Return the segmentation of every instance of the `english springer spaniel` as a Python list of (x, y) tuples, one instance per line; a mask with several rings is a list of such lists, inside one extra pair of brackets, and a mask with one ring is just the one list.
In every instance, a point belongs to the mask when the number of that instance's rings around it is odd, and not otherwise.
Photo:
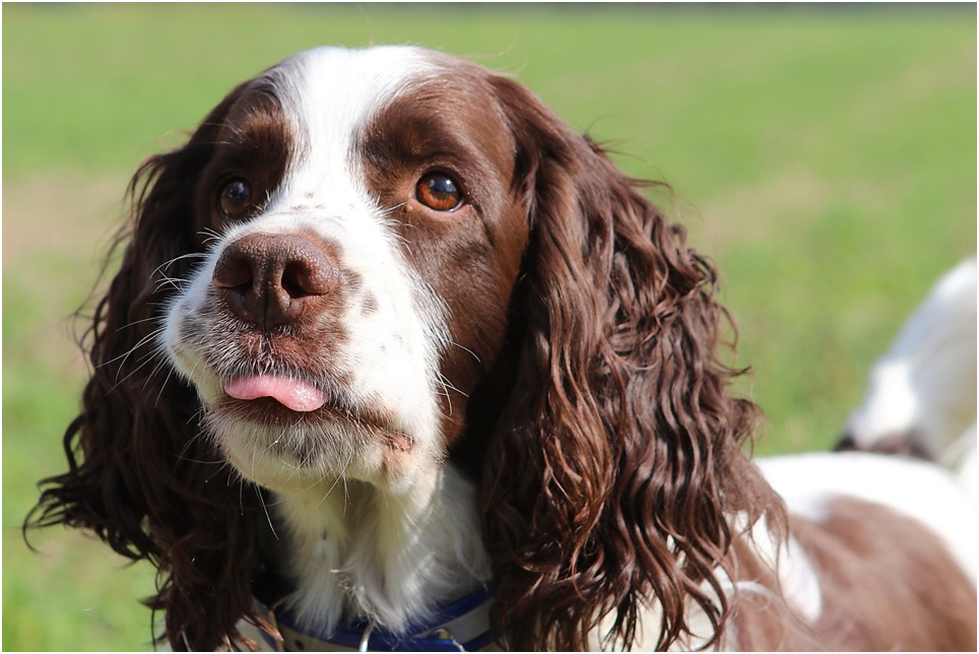
[(742, 453), (761, 414), (751, 401), (732, 396), (729, 382), (741, 373), (718, 358), (729, 322), (716, 297), (714, 268), (590, 139), (575, 133), (514, 80), (448, 55), (412, 48), (380, 47), (360, 51), (326, 48), (299, 53), (237, 87), (207, 116), (185, 146), (147, 160), (131, 183), (134, 209), (119, 270), (96, 309), (87, 340), (93, 369), (80, 414), (64, 436), (71, 470), (47, 481), (32, 524), (62, 523), (92, 530), (126, 557), (151, 560), (160, 573), (152, 608), (165, 612), (165, 635), (173, 648), (214, 649), (263, 645), (307, 650), (322, 647), (560, 649), (976, 649), (976, 503), (937, 465), (863, 453), (812, 455), (753, 462)]

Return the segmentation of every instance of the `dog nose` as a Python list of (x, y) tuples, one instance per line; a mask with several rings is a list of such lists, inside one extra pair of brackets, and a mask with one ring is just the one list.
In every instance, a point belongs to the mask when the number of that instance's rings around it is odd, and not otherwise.
[(295, 234), (251, 234), (243, 237), (228, 245), (218, 259), (211, 280), (215, 287), (225, 291), (225, 302), (232, 313), (241, 320), (265, 330), (296, 322), (315, 299), (329, 293), (335, 288), (338, 277), (337, 268), (332, 258), (323, 248), (304, 236)]
[(840, 436), (834, 448), (834, 451), (849, 451), (858, 449), (856, 442), (852, 434), (845, 430)]

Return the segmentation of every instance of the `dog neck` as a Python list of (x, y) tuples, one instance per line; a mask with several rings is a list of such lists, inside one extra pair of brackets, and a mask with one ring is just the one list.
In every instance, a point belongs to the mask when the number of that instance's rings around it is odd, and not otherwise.
[(448, 464), (435, 467), (404, 492), (392, 493), (362, 482), (339, 480), (288, 496), (276, 495), (280, 515), (284, 519), (289, 553), (287, 572), (295, 589), (285, 602), (298, 624), (325, 634), (355, 620), (366, 620), (393, 633), (405, 630), (411, 625), (428, 619), (441, 605), (455, 601), (485, 584), (489, 578), (489, 564), (481, 539), (474, 484)]

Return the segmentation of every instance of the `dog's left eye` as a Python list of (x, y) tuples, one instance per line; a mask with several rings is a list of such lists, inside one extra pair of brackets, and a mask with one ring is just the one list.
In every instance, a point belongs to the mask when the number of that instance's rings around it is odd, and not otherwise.
[(417, 200), (431, 209), (442, 212), (452, 211), (461, 206), (464, 200), (464, 196), (457, 183), (451, 176), (440, 172), (433, 172), (425, 175), (418, 181), (415, 191)]
[(236, 178), (229, 181), (222, 187), (219, 198), (220, 206), (223, 213), (232, 218), (240, 216), (246, 212), (252, 205), (252, 190), (248, 182), (240, 178)]

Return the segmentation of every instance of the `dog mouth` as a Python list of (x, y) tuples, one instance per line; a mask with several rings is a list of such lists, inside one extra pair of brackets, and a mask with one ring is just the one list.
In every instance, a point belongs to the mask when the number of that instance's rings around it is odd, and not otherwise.
[(248, 402), (265, 398), (270, 398), (286, 409), (298, 413), (311, 413), (322, 409), (330, 399), (327, 393), (315, 385), (303, 379), (271, 374), (259, 374), (250, 376), (233, 378), (225, 382), (224, 390), (227, 395), (236, 400)]
[(221, 383), (222, 393), (208, 403), (217, 413), (232, 416), (247, 423), (280, 431), (287, 428), (341, 422), (357, 423), (356, 413), (339, 394), (331, 393), (313, 382), (297, 377), (280, 374), (252, 374), (227, 378)]
[(404, 453), (412, 451), (414, 439), (404, 431), (392, 426), (393, 421), (376, 408), (365, 407), (354, 408), (340, 396), (330, 392), (313, 382), (299, 377), (273, 373), (267, 373), (228, 378), (223, 384), (225, 397), (221, 403), (223, 409), (231, 411), (247, 421), (269, 427), (281, 428), (290, 426), (324, 424), (345, 424), (353, 427), (359, 432), (378, 436), (393, 450)]

